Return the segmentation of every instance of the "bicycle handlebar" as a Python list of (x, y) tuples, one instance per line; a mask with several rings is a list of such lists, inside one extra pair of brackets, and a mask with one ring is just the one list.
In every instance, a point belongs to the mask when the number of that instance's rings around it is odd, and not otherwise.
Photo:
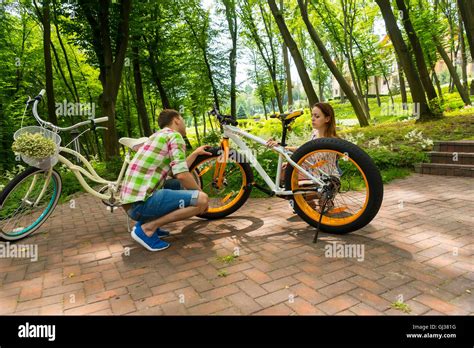
[(90, 125), (91, 123), (96, 124), (106, 122), (108, 121), (108, 117), (103, 117), (95, 119), (91, 119), (86, 121), (83, 121), (69, 127), (59, 127), (49, 122), (42, 120), (37, 111), (37, 105), (42, 99), (46, 91), (43, 88), (38, 95), (33, 99), (29, 99), (28, 102), (34, 101), (32, 111), (33, 111), (33, 115), (40, 125), (50, 128), (55, 131), (69, 131), (80, 127), (86, 125)]
[(238, 123), (236, 119), (230, 115), (221, 115), (215, 104), (214, 105), (212, 110), (208, 112), (208, 114), (216, 116), (216, 117), (221, 124), (224, 125), (229, 124), (234, 126), (238, 126)]

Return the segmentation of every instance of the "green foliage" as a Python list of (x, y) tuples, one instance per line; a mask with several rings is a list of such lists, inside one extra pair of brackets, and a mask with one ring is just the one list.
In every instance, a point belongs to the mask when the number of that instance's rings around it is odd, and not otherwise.
[(371, 158), (372, 158), (379, 169), (387, 169), (395, 167), (400, 167), (405, 168), (409, 167), (413, 168), (416, 163), (424, 162), (428, 159), (426, 153), (417, 151), (416, 149), (405, 145), (401, 145), (397, 151), (392, 151), (380, 148), (368, 149), (367, 152)]
[(227, 264), (229, 264), (235, 261), (239, 257), (231, 253), (231, 255), (221, 256), (223, 257), (217, 257), (217, 260), (220, 262)]
[(221, 134), (217, 132), (211, 132), (213, 131), (206, 133), (206, 136), (202, 137), (201, 141), (203, 145), (204, 144), (212, 146), (216, 146), (220, 144), (221, 136)]
[(247, 117), (244, 107), (241, 105), (240, 104), (237, 114), (237, 118), (239, 119), (243, 119), (247, 118)]
[(401, 301), (397, 301), (391, 304), (391, 308), (401, 311), (405, 313), (410, 313), (411, 311), (411, 309), (408, 304), (405, 303)]

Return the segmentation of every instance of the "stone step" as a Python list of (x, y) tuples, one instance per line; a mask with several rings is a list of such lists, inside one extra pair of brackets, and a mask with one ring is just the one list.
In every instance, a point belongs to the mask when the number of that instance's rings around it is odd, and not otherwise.
[(435, 163), (420, 163), (415, 165), (415, 172), (423, 174), (440, 175), (449, 176), (453, 176), (474, 177), (474, 165), (449, 164)]
[(474, 140), (462, 140), (458, 141), (435, 141), (434, 144), (433, 150), (437, 152), (455, 152), (474, 153)]
[(474, 153), (456, 152), (442, 152), (432, 151), (428, 153), (431, 163), (450, 164), (473, 165), (474, 165)]

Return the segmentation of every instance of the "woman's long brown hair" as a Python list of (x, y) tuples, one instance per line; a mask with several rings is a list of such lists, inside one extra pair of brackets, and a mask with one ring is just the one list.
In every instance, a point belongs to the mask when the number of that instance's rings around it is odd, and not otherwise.
[(321, 110), (325, 117), (330, 117), (330, 120), (327, 126), (325, 133), (323, 137), (327, 137), (338, 138), (338, 136), (336, 133), (335, 113), (333, 108), (329, 103), (325, 103), (319, 102), (313, 105), (311, 109), (315, 107), (319, 108)]

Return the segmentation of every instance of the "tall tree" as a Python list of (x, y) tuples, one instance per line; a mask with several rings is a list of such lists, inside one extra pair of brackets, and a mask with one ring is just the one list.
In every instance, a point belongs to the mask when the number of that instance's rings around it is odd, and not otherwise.
[[(357, 6), (361, 4), (354, 0), (340, 0), (340, 8), (335, 7), (335, 2), (328, 4), (326, 0), (320, 1), (313, 0), (311, 3), (318, 14), (323, 23), (323, 27), (330, 33), (331, 37), (330, 44), (340, 50), (344, 57), (352, 82), (355, 93), (364, 111), (365, 117), (369, 120), (370, 114), (368, 102), (369, 74), (367, 52), (362, 46), (357, 38), (359, 31), (364, 36), (370, 36), (368, 30), (362, 30), (363, 25), (356, 27), (356, 19), (361, 15), (365, 15), (363, 11), (359, 11)], [(365, 81), (365, 98), (364, 95), (364, 79)], [(358, 50), (358, 55), (355, 49), (356, 46)]]
[[(278, 81), (278, 73), (279, 67), (277, 47), (277, 41), (272, 28), (271, 15), (269, 16), (260, 2), (256, 3), (248, 0), (243, 0), (240, 8), (241, 12), (240, 16), (243, 23), (247, 29), (248, 35), (252, 40), (264, 62), (270, 76), (274, 93), (280, 114), (284, 112), (283, 105), (283, 92), (280, 87)], [(263, 24), (263, 28), (257, 26), (259, 22)], [(255, 12), (252, 10), (256, 8)]]
[(399, 29), (389, 0), (375, 0), (381, 11), (387, 30), (408, 82), (413, 102), (419, 105), (419, 121), (427, 121), (433, 119), (434, 116), (426, 100), (424, 89), (415, 66), (412, 60), (407, 46)]
[(437, 49), (439, 53), (444, 61), (449, 71), (457, 90), (461, 97), (465, 105), (471, 105), (471, 100), (470, 102), (469, 94), (462, 84), (460, 80), (459, 76), (449, 56), (445, 50), (441, 43), (437, 38), (433, 37), (433, 40), (435, 40)]
[[(471, 55), (471, 59), (474, 60), (474, 1), (470, 0), (457, 0), (459, 11), (466, 31), (466, 35), (469, 45)], [(474, 95), (474, 78), (471, 82), (470, 93), (472, 95)]]
[(216, 105), (217, 109), (220, 109), (219, 95), (214, 72), (211, 65), (209, 48), (208, 43), (207, 31), (209, 26), (209, 19), (207, 16), (201, 19), (202, 21), (200, 26), (194, 22), (194, 18), (191, 18), (189, 14), (184, 14), (183, 17), (189, 28), (202, 55), (203, 60), (205, 64), (207, 76), (211, 85), (214, 104)]
[(139, 41), (139, 37), (134, 36), (132, 43), (132, 60), (135, 89), (137, 104), (137, 109), (141, 122), (145, 136), (149, 136), (152, 134), (146, 108), (145, 103), (140, 65), (139, 48), (138, 49)]
[(43, 40), (44, 62), (45, 67), (46, 89), (47, 100), (48, 114), (48, 120), (54, 124), (57, 124), (58, 120), (57, 121), (55, 102), (54, 90), (53, 81), (53, 72), (51, 54), (51, 36), (50, 13), (50, 0), (44, 0), (43, 3), (42, 19), (43, 29)]
[(323, 59), (333, 75), (336, 79), (353, 107), (359, 122), (360, 126), (368, 126), (368, 122), (363, 109), (352, 89), (341, 72), (333, 61), (316, 31), (309, 19), (307, 10), (308, 0), (298, 0), (298, 4), (300, 9), (301, 15), (305, 23), (309, 33), (313, 41), (316, 45)]
[[(291, 72), (289, 59), (288, 54), (288, 50), (286, 45), (283, 41), (282, 45), (283, 59), (286, 76), (287, 96), (288, 111), (293, 109), (292, 83)], [(283, 10), (284, 8), (284, 1), (280, 0), (280, 9)], [(324, 98), (323, 97), (320, 91), (321, 98)]]
[(287, 100), (288, 110), (292, 110), (293, 108), (293, 100), (292, 81), (290, 64), (288, 54), (288, 50), (285, 44), (283, 42), (282, 47), (283, 59), (285, 70), (286, 78), (287, 96)]
[[(416, 64), (420, 77), (422, 83), (427, 96), (429, 102), (438, 104), (436, 99), (437, 95), (432, 82), (426, 65), (425, 60), (420, 42), (412, 23), (410, 17), (409, 8), (405, 4), (405, 0), (396, 0), (397, 6), (401, 12), (402, 18), (402, 22), (411, 45), (412, 50), (414, 55)], [(435, 115), (436, 110), (441, 110), (437, 107), (433, 109), (434, 116), (442, 116), (441, 114)]]
[(312, 105), (320, 101), (315, 91), (306, 68), (306, 66), (299, 50), (287, 26), (281, 10), (279, 10), (274, 0), (267, 0), (272, 13), (278, 26), (283, 39), (291, 54), (299, 75), (310, 105)]
[(236, 0), (223, 0), (225, 7), (225, 13), (227, 21), (232, 44), (232, 46), (229, 55), (230, 74), (231, 82), (230, 91), (231, 111), (231, 115), (236, 118), (236, 70), (237, 64), (236, 60), (237, 54), (237, 36), (238, 30), (237, 25)]
[(461, 51), (461, 65), (462, 79), (464, 88), (468, 91), (467, 62), (466, 50), (463, 24), (459, 8), (458, 9), (458, 38), (459, 44)]
[[(115, 121), (115, 106), (119, 89), (123, 67), (129, 39), (129, 20), (131, 9), (131, 0), (121, 0), (119, 4), (119, 10), (117, 16), (112, 21), (110, 1), (106, 0), (92, 1), (94, 0), (79, 0), (79, 5), (83, 15), (87, 20), (91, 29), (93, 47), (99, 63), (100, 73), (99, 79), (101, 83), (103, 90), (100, 101), (103, 116), (109, 116), (107, 135), (105, 139), (106, 160), (119, 155), (118, 149), (117, 132)], [(115, 30), (112, 30), (111, 24), (115, 24)]]

